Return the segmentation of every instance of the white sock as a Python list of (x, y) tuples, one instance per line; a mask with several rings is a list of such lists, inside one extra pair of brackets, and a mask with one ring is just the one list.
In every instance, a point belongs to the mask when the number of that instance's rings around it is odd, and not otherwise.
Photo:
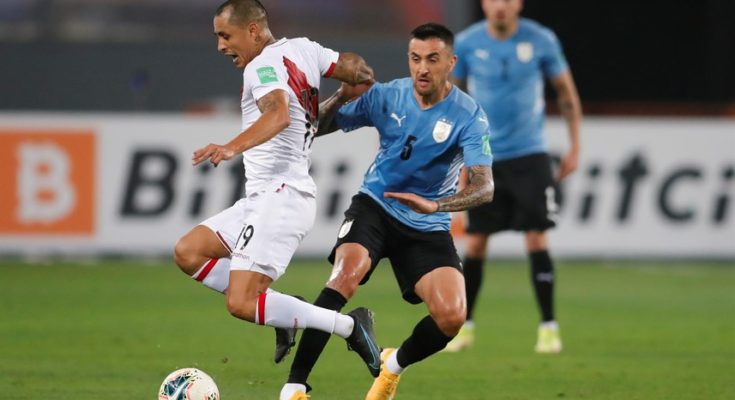
[(280, 400), (290, 400), (294, 393), (300, 391), (306, 394), (306, 386), (302, 384), (292, 383), (288, 383), (283, 386), (279, 396)]
[(542, 322), (540, 325), (541, 327), (550, 329), (555, 330), (559, 330), (559, 326), (557, 322), (555, 321), (545, 321), (547, 322)]
[(400, 374), (404, 371), (404, 368), (399, 365), (397, 360), (397, 356), (399, 349), (395, 349), (397, 350), (393, 351), (386, 361), (385, 365), (389, 372), (399, 375)]
[(347, 338), (352, 334), (354, 326), (354, 320), (350, 316), (338, 313), (336, 313), (335, 328), (333, 333), (343, 338)]
[(229, 268), (230, 260), (229, 258), (214, 258), (207, 261), (191, 278), (203, 283), (206, 286), (221, 293), (225, 292), (229, 285), (229, 278), (230, 272)]
[(270, 289), (268, 292), (260, 295), (258, 299), (255, 320), (257, 324), (281, 328), (295, 328), (300, 329), (311, 328), (334, 334), (344, 338), (348, 337), (352, 331), (354, 322), (351, 317), (340, 314), (335, 311), (322, 308)]

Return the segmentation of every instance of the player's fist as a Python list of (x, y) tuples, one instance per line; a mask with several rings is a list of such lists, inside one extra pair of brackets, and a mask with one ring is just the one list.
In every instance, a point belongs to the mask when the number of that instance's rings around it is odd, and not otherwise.
[(407, 193), (385, 192), (384, 195), (385, 198), (391, 198), (396, 200), (412, 209), (413, 211), (424, 214), (430, 214), (438, 211), (439, 205), (436, 201), (426, 199), (413, 193)]
[(192, 164), (197, 165), (206, 160), (208, 160), (216, 167), (221, 161), (230, 159), (235, 155), (235, 151), (225, 146), (213, 144), (210, 144), (193, 152)]

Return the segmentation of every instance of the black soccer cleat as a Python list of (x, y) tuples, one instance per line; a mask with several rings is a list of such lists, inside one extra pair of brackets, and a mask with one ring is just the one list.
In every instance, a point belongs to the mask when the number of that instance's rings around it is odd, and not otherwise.
[(275, 363), (279, 363), (284, 360), (296, 343), (295, 337), (296, 338), (297, 328), (275, 328), (276, 336), (276, 344), (274, 358)]
[(353, 318), (354, 322), (353, 333), (346, 339), (348, 346), (348, 350), (357, 352), (366, 364), (372, 377), (377, 377), (380, 372), (381, 361), (380, 356), (381, 349), (376, 340), (373, 328), (373, 312), (364, 307), (360, 307), (346, 314)]
[[(274, 358), (275, 363), (279, 363), (282, 362), (296, 344), (296, 340), (297, 328), (275, 328), (276, 338), (276, 344)], [(305, 301), (304, 297), (298, 296), (292, 296), (302, 301)]]

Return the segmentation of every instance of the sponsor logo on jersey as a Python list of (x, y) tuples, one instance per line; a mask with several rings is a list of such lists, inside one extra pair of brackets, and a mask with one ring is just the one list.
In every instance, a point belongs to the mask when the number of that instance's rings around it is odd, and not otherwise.
[(57, 234), (90, 235), (94, 232), (95, 148), (95, 134), (90, 131), (82, 131), (47, 129), (28, 130), (0, 130), (0, 185), (5, 193), (0, 198), (0, 234)]
[(533, 45), (529, 42), (519, 42), (516, 48), (517, 57), (520, 61), (526, 63), (532, 60), (534, 53)]
[(484, 49), (476, 49), (474, 53), (474, 55), (478, 58), (482, 60), (486, 60), (489, 59), (490, 54), (488, 50)]
[(433, 132), (433, 138), (437, 143), (441, 143), (447, 140), (451, 133), (452, 128), (452, 124), (449, 120), (443, 119), (438, 120), (434, 127)]
[(394, 113), (391, 113), (390, 117), (396, 121), (398, 125), (398, 127), (400, 127), (402, 126), (402, 122), (406, 117), (406, 115), (402, 116), (403, 117), (398, 117), (398, 115)]
[(270, 66), (266, 66), (257, 69), (256, 72), (261, 84), (269, 83), (278, 81), (278, 78), (274, 68)]

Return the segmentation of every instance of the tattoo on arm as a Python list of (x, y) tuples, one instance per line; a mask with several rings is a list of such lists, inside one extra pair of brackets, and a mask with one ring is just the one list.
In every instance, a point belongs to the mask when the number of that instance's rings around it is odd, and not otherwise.
[(569, 73), (567, 73), (553, 80), (554, 87), (558, 95), (557, 103), (560, 112), (566, 120), (570, 120), (579, 119), (581, 116), (581, 107), (580, 102), (573, 79)]
[(285, 90), (277, 89), (268, 93), (256, 101), (258, 108), (262, 113), (254, 123), (225, 145), (237, 153), (241, 153), (251, 148), (261, 144), (269, 140), (289, 126), (290, 122), (289, 109), (288, 111), (289, 98), (288, 94)]
[(437, 212), (447, 212), (462, 211), (492, 201), (494, 190), (494, 183), (490, 166), (473, 166), (468, 168), (469, 176), (469, 182), (465, 188), (455, 195), (442, 198), (437, 200), (438, 207)]
[(570, 121), (580, 118), (580, 113), (579, 106), (575, 104), (575, 101), (569, 93), (560, 93), (558, 97), (557, 103), (561, 114), (565, 120)]
[(265, 113), (274, 109), (278, 106), (278, 100), (281, 100), (284, 95), (284, 91), (279, 89), (280, 90), (274, 90), (257, 100), (256, 104), (261, 113)]

